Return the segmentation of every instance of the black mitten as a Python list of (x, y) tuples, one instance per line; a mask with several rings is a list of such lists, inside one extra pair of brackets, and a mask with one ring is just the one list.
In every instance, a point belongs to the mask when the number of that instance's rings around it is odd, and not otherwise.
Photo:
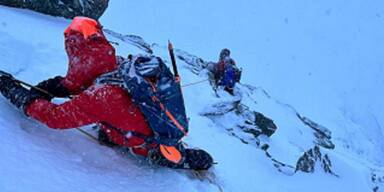
[(18, 108), (24, 111), (25, 111), (27, 106), (33, 101), (36, 99), (40, 98), (44, 98), (42, 95), (37, 92), (31, 91), (23, 87), (13, 79), (13, 77), (9, 75), (3, 75), (1, 76), (0, 77), (0, 91), (2, 95), (6, 98), (14, 105)]
[[(58, 76), (55, 77), (41, 82), (35, 86), (49, 93), (50, 95), (45, 94), (40, 92), (40, 94), (44, 94), (44, 96), (48, 98), (53, 96), (56, 97), (60, 97), (62, 98), (70, 96), (70, 94), (68, 90), (61, 82), (63, 78), (64, 77)], [(39, 92), (39, 91), (35, 89), (31, 89), (34, 91)]]
[(118, 145), (114, 143), (113, 143), (108, 136), (106, 132), (105, 134), (105, 131), (100, 128), (98, 131), (98, 139), (100, 144), (103, 145), (110, 147), (114, 147)]

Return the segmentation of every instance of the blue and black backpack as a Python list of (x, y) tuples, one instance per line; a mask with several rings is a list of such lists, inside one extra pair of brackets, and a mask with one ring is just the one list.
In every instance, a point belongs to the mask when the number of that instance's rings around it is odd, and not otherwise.
[(184, 104), (184, 101), (180, 84), (176, 79), (169, 69), (159, 57), (137, 55), (128, 60), (123, 60), (120, 58), (120, 64), (119, 69), (114, 72), (102, 76), (98, 81), (98, 83), (115, 83), (126, 89), (132, 98), (134, 103), (140, 108), (154, 134), (153, 138), (146, 138), (147, 142), (151, 142), (171, 146), (176, 146), (180, 141), (188, 132), (188, 121)]

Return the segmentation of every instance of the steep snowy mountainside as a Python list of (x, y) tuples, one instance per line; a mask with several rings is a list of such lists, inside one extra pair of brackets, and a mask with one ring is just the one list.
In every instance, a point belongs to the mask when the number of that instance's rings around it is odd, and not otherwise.
[[(384, 110), (383, 93), (384, 75), (383, 58), (380, 53), (384, 50), (383, 26), (384, 17), (383, 2), (375, 0), (332, 1), (328, 0), (319, 2), (297, 0), (288, 2), (279, 0), (265, 1), (240, 0), (235, 2), (226, 0), (208, 2), (204, 0), (176, 2), (171, 0), (159, 1), (133, 1), (128, 2), (113, 1), (101, 21), (109, 27), (127, 34), (139, 34), (149, 42), (164, 44), (165, 39), (172, 39), (175, 45), (208, 61), (216, 61), (219, 51), (225, 47), (229, 47), (238, 65), (244, 69), (242, 82), (263, 88), (276, 99), (294, 106), (301, 114), (330, 129), (336, 146), (347, 154), (353, 154), (379, 165), (383, 165)], [(124, 17), (118, 16), (124, 11)], [(144, 11), (135, 7), (145, 8)]]
[[(34, 83), (35, 83), (41, 79), (36, 79), (35, 73), (46, 76), (54, 75), (56, 72), (49, 69), (47, 63), (51, 63), (55, 65), (61, 74), (66, 71), (66, 56), (64, 51), (63, 53), (64, 43), (59, 43), (56, 45), (52, 45), (52, 42), (63, 42), (64, 40), (62, 31), (69, 23), (69, 21), (64, 19), (58, 18), (48, 17), (44, 15), (36, 14), (30, 15), (30, 11), (24, 11), (16, 9), (9, 9), (1, 6), (2, 15), (1, 20), (1, 32), (0, 41), (2, 46), (0, 47), (2, 56), (0, 59), (2, 68), (2, 70), (7, 70), (18, 76)], [(21, 17), (22, 20), (16, 19)], [(39, 71), (36, 70), (37, 67)]]
[[(313, 43), (320, 44), (322, 39), (305, 37), (313, 32), (309, 26), (299, 29), (306, 43), (296, 43), (299, 37), (291, 39), (281, 35), (280, 25), (308, 24), (307, 15), (321, 14), (313, 4), (287, 4), (277, 0), (266, 3), (241, 0), (235, 7), (233, 3), (212, 1), (179, 2), (163, 1), (131, 2), (114, 0), (101, 21), (105, 28), (125, 34), (139, 35), (145, 39), (151, 50), (169, 63), (169, 57), (165, 46), (167, 39), (171, 38), (177, 48), (178, 60), (183, 85), (207, 79), (204, 69), (191, 71), (191, 64), (180, 58), (181, 54), (191, 52), (206, 61), (215, 61), (217, 54), (222, 47), (230, 47), (239, 66), (245, 68), (243, 84), (238, 87), (241, 97), (241, 104), (272, 119), (278, 128), (271, 137), (262, 136), (254, 137), (240, 128), (245, 119), (234, 110), (219, 116), (205, 116), (207, 110), (215, 110), (215, 104), (235, 99), (224, 92), (218, 99), (207, 81), (183, 88), (188, 116), (190, 117), (190, 134), (185, 140), (189, 146), (203, 148), (210, 152), (218, 163), (212, 171), (216, 174), (218, 183), (227, 191), (363, 191), (382, 190), (384, 174), (382, 161), (381, 121), (378, 113), (372, 112), (372, 118), (354, 118), (351, 109), (360, 107), (347, 105), (342, 109), (339, 104), (341, 98), (328, 87), (333, 81), (322, 81), (331, 64), (320, 65), (321, 55), (314, 54), (312, 62), (296, 58), (297, 65), (284, 65), (290, 57), (285, 50), (312, 50), (317, 48), (305, 49)], [(0, 152), (5, 155), (0, 161), (0, 172), (7, 177), (0, 177), (0, 191), (7, 191), (130, 191), (219, 191), (215, 185), (190, 179), (184, 172), (152, 167), (131, 156), (126, 157), (112, 150), (96, 144), (72, 130), (63, 131), (51, 130), (25, 117), (1, 98), (0, 103)], [(29, 82), (35, 83), (58, 74), (64, 75), (67, 67), (67, 60), (64, 50), (62, 33), (70, 21), (38, 14), (28, 11), (0, 7), (0, 67)], [(107, 33), (109, 40), (113, 41), (119, 55), (143, 53), (148, 51), (137, 46), (137, 42), (146, 42), (129, 35), (131, 41), (118, 39), (119, 35)], [(295, 172), (296, 164), (304, 152), (315, 151), (316, 146), (320, 146), (321, 158), (310, 157), (308, 161), (315, 160), (313, 173)], [(335, 148), (331, 150), (320, 145), (314, 129), (304, 123), (298, 116), (312, 120), (325, 132), (329, 131)], [(324, 171), (325, 155), (330, 159), (333, 175)], [(215, 11), (238, 13), (231, 19), (229, 14), (225, 17)], [(313, 73), (310, 79), (300, 78), (308, 69)], [(366, 127), (362, 122), (372, 123), (377, 118), (377, 127)], [(367, 82), (375, 81), (380, 82), (380, 78), (369, 78)], [(294, 28), (287, 28), (291, 35), (296, 34)], [(342, 2), (334, 2), (333, 7), (342, 6)], [(256, 27), (244, 28), (250, 23), (255, 23)], [(326, 4), (315, 3), (323, 9)], [(330, 58), (334, 52), (330, 51), (326, 58)], [(376, 50), (382, 45), (371, 45)], [(337, 67), (334, 76), (342, 70)], [(276, 160), (289, 166), (284, 166), (272, 160)], [(286, 20), (281, 16), (290, 13)], [(257, 23), (262, 23), (264, 27), (258, 27)], [(279, 42), (291, 43), (283, 46)], [(347, 67), (345, 73), (352, 74)], [(330, 9), (329, 14), (334, 15), (334, 11)], [(226, 23), (236, 23), (235, 27)], [(26, 29), (28, 33), (23, 32), (20, 28)], [(349, 8), (354, 7), (356, 3), (352, 3)], [(187, 13), (197, 16), (191, 18)], [(305, 6), (313, 7), (308, 11)], [(364, 11), (371, 9), (363, 6)], [(362, 109), (367, 106), (362, 102)], [(144, 10), (136, 7), (147, 7)], [(291, 49), (290, 45), (298, 45)]]
[[(50, 129), (26, 117), (12, 106), (1, 95), (0, 102), (0, 151), (3, 155), (0, 161), (0, 191), (12, 192), (17, 191), (97, 191), (168, 191), (173, 190), (182, 191), (186, 188), (190, 191), (217, 191), (217, 188), (206, 183), (192, 180), (182, 172), (173, 171), (168, 169), (156, 169), (131, 156), (125, 156), (107, 148), (99, 145), (73, 130), (58, 131)], [(17, 77), (31, 83), (36, 83), (42, 80), (59, 74), (65, 75), (67, 68), (67, 59), (64, 49), (63, 32), (71, 21), (38, 14), (30, 11), (7, 8), (0, 5), (0, 52), (0, 69), (9, 71)], [(133, 46), (130, 50), (136, 50)], [(21, 29), (26, 29), (24, 33)]]
[[(221, 115), (208, 117), (212, 123), (203, 118), (204, 114), (215, 112), (220, 113), (215, 104), (222, 104), (237, 98), (224, 94), (217, 98), (211, 88), (207, 88), (208, 82), (201, 81), (207, 78), (204, 68), (205, 64), (204, 60), (181, 50), (176, 50), (176, 54), (179, 59), (184, 84), (188, 85), (192, 82), (203, 82), (189, 87), (184, 87), (184, 93), (186, 98), (186, 103), (191, 119), (191, 135), (186, 141), (194, 146), (207, 146), (220, 163), (215, 170), (230, 191), (247, 191), (251, 189), (259, 189), (275, 191), (282, 189), (262, 186), (265, 180), (258, 180), (259, 183), (252, 185), (256, 181), (253, 177), (257, 169), (258, 176), (264, 176), (268, 181), (270, 173), (273, 177), (284, 176), (281, 180), (275, 178), (274, 183), (282, 184), (289, 180), (292, 190), (297, 189), (305, 191), (314, 186), (320, 189), (324, 183), (332, 183), (331, 191), (345, 190), (345, 184), (353, 180), (364, 181), (365, 185), (349, 186), (356, 191), (365, 191), (376, 186), (369, 180), (372, 168), (382, 169), (363, 160), (355, 161), (361, 157), (351, 156), (356, 159), (351, 161), (345, 159), (345, 149), (339, 148), (333, 150), (335, 146), (331, 140), (331, 131), (302, 115), (292, 106), (281, 102), (270, 96), (263, 88), (244, 85), (238, 85), (238, 93), (242, 94), (240, 104), (252, 110), (259, 111), (272, 118), (279, 127), (277, 131), (270, 139), (264, 136), (254, 137), (250, 134), (236, 128), (244, 119), (235, 109), (233, 113), (228, 111)], [(321, 173), (326, 167), (331, 169), (331, 175), (316, 175), (317, 179), (309, 180), (309, 185), (301, 186), (302, 180), (290, 179), (302, 177), (299, 172), (295, 173), (297, 168), (296, 164), (305, 151), (311, 150), (315, 146), (321, 146), (321, 159), (313, 158), (320, 161), (315, 166), (316, 173)], [(237, 145), (229, 144), (227, 139), (221, 138), (218, 133), (212, 134), (208, 127), (222, 132), (226, 131), (237, 140)], [(156, 44), (152, 44), (152, 49), (156, 55), (160, 55), (169, 63), (166, 47)], [(258, 152), (257, 156), (262, 162), (258, 165), (248, 163), (253, 157), (252, 153), (247, 154), (242, 151), (249, 147)], [(267, 172), (260, 171), (259, 165), (268, 167)], [(225, 151), (219, 151), (215, 148), (221, 146), (226, 146)], [(367, 144), (361, 146), (365, 149), (375, 145)], [(236, 180), (227, 178), (236, 178), (239, 174), (243, 176)], [(238, 171), (232, 171), (234, 164)], [(268, 150), (263, 149), (264, 145), (268, 145)], [(205, 137), (212, 138), (210, 143)], [(236, 184), (236, 188), (231, 188), (232, 184)], [(233, 157), (245, 156), (241, 159)], [(211, 146), (212, 139), (215, 147)], [(222, 172), (224, 169), (231, 172)], [(348, 140), (348, 136), (342, 139)], [(328, 165), (323, 161), (329, 161)], [(262, 150), (267, 151), (264, 155)], [(244, 167), (238, 165), (245, 165)]]
[[(307, 1), (303, 0), (285, 1), (280, 0), (262, 1), (243, 0), (235, 1), (224, 0), (218, 1), (175, 1), (171, 0), (157, 1), (153, 0), (147, 1), (134, 0), (130, 1), (117, 0), (110, 2), (110, 6), (101, 19), (105, 25), (124, 34), (139, 34), (150, 42), (162, 44), (170, 38), (176, 46), (210, 61), (216, 61), (220, 50), (225, 47), (231, 48), (233, 57), (244, 70), (243, 82), (263, 87), (272, 95), (279, 100), (294, 106), (303, 113), (324, 124), (328, 124), (330, 129), (337, 129), (339, 117), (347, 119), (377, 135), (377, 129), (384, 133), (384, 104), (382, 100), (384, 79), (382, 75), (384, 71), (382, 53), (384, 49), (384, 9), (383, 2), (379, 0), (326, 1)], [(366, 140), (375, 139), (371, 136), (367, 135)]]

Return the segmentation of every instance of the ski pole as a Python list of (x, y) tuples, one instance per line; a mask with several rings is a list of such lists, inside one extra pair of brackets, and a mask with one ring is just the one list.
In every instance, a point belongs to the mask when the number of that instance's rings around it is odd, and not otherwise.
[(89, 138), (93, 140), (98, 143), (99, 143), (99, 140), (95, 137), (86, 131), (82, 130), (84, 129), (79, 128), (75, 128), (75, 130), (76, 130), (83, 134), (84, 135), (85, 135)]

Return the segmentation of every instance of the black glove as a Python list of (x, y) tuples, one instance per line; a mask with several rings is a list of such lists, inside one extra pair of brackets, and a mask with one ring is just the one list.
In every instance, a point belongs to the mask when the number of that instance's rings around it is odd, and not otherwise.
[(2, 91), (7, 89), (8, 88), (10, 87), (6, 86), (6, 85), (11, 83), (14, 82), (13, 77), (9, 74), (5, 74), (1, 73), (0, 78), (0, 90), (2, 93)]
[(40, 98), (44, 98), (45, 97), (36, 92), (30, 91), (22, 86), (14, 80), (12, 76), (8, 74), (9, 75), (3, 75), (3, 73), (0, 77), (0, 91), (2, 95), (6, 98), (14, 105), (25, 112), (26, 108), (30, 103), (36, 99)]
[(56, 97), (60, 97), (62, 98), (70, 96), (70, 94), (68, 90), (61, 82), (63, 78), (64, 77), (58, 76), (55, 77), (41, 82), (35, 87), (37, 87), (49, 93), (50, 93), (50, 95), (43, 93), (40, 91), (32, 88), (32, 91), (35, 92), (39, 92), (39, 94), (43, 95), (46, 99), (50, 100), (52, 96)]
[(104, 145), (109, 147), (113, 147), (118, 146), (117, 144), (113, 143), (109, 137), (108, 136), (106, 132), (105, 134), (105, 131), (100, 128), (99, 127), (98, 134), (98, 140), (101, 145)]

